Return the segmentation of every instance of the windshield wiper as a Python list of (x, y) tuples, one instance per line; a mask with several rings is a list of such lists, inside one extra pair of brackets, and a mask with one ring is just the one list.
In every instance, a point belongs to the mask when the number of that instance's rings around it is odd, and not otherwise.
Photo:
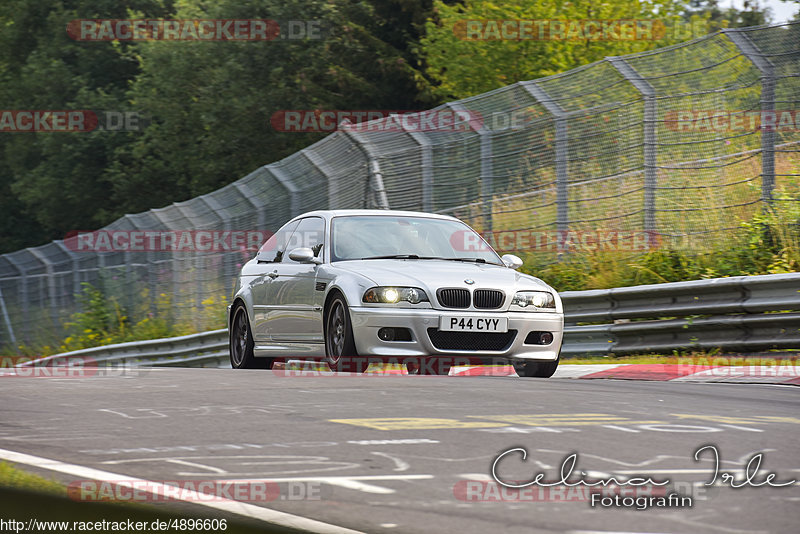
[(383, 259), (431, 259), (433, 258), (421, 257), (415, 254), (397, 254), (393, 255), (388, 255), (368, 257), (361, 258), (362, 260)]
[[(415, 254), (397, 254), (395, 255), (388, 255), (368, 257), (361, 258), (362, 260), (385, 259), (403, 259), (426, 260), (433, 260), (456, 261), (474, 263), (482, 263), (480, 264), (488, 263), (484, 258), (467, 258), (451, 257), (453, 258), (445, 257), (433, 257), (419, 256)], [(488, 262), (493, 265), (499, 265), (493, 262)]]
[(483, 258), (463, 258), (455, 257), (453, 258), (438, 258), (440, 259), (450, 261), (460, 261), (464, 262), (483, 263), (487, 263), (485, 259)]

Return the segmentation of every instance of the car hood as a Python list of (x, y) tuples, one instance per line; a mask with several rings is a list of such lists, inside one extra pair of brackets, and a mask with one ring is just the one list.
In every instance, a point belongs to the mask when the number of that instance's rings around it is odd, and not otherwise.
[[(537, 278), (515, 271), (504, 266), (440, 260), (409, 260), (387, 259), (385, 260), (358, 260), (337, 262), (334, 264), (336, 268), (358, 274), (372, 280), (376, 286), (404, 286), (435, 290), (442, 287), (458, 287), (489, 288), (505, 290), (520, 289), (543, 290), (554, 291), (552, 288)], [(467, 284), (464, 280), (472, 280), (475, 284)]]

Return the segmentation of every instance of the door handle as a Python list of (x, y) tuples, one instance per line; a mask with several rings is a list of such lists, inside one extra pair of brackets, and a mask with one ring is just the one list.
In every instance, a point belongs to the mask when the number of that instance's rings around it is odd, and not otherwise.
[(274, 279), (278, 277), (278, 275), (277, 271), (273, 271), (273, 272), (266, 274), (272, 279)]

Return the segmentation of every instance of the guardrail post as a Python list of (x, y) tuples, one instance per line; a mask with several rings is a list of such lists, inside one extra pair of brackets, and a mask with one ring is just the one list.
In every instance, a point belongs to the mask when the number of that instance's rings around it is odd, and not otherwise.
[(554, 118), (555, 128), (555, 156), (557, 199), (557, 229), (559, 233), (558, 247), (560, 251), (566, 239), (569, 226), (568, 193), (568, 130), (567, 113), (560, 104), (554, 101), (542, 87), (533, 82), (521, 82), (521, 86), (545, 108)]
[(378, 209), (390, 209), (387, 194), (384, 187), (383, 178), (378, 159), (378, 157), (370, 143), (366, 140), (357, 132), (348, 128), (351, 124), (349, 120), (345, 119), (339, 126), (339, 130), (343, 132), (352, 139), (363, 153), (367, 160), (369, 176), (369, 186), (372, 194), (368, 194), (365, 200), (367, 208), (373, 205), (377, 205)]
[(735, 29), (723, 29), (722, 31), (737, 47), (741, 52), (756, 68), (760, 72), (762, 86), (760, 100), (762, 115), (761, 120), (762, 172), (762, 200), (770, 203), (775, 185), (775, 133), (774, 128), (763, 128), (763, 121), (765, 116), (774, 115), (775, 109), (775, 83), (774, 64), (766, 57), (745, 32)]
[(656, 232), (655, 201), (655, 195), (657, 183), (657, 136), (656, 132), (657, 116), (657, 109), (656, 92), (653, 86), (643, 77), (622, 57), (606, 57), (607, 61), (642, 95), (644, 103), (643, 138), (644, 194), (644, 229), (648, 232)]

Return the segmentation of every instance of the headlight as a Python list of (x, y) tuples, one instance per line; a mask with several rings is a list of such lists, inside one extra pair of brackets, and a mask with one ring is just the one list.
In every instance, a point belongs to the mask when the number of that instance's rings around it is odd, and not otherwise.
[(511, 304), (511, 310), (515, 309), (525, 311), (555, 310), (555, 299), (552, 293), (540, 291), (521, 291), (516, 293)]
[(375, 287), (367, 290), (362, 299), (364, 303), (384, 303), (391, 304), (403, 301), (415, 304), (429, 300), (426, 294), (422, 289), (410, 287)]

